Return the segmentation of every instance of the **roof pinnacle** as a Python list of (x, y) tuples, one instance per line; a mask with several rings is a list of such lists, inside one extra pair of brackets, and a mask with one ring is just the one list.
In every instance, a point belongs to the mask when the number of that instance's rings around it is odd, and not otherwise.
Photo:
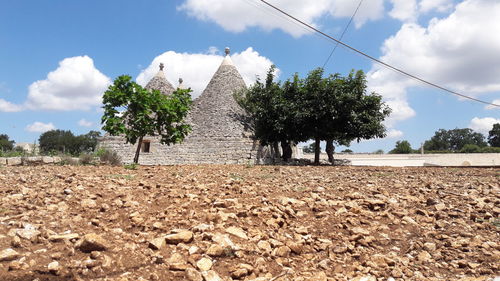
[(159, 66), (161, 72), (162, 70), (163, 72), (164, 66), (163, 62), (162, 64), (161, 62)]
[(225, 49), (225, 54), (228, 55), (230, 54), (230, 49), (231, 48), (227, 47)]

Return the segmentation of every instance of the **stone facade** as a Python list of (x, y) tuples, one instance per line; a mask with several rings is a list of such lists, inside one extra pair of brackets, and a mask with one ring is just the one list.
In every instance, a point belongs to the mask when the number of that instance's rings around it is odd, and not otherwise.
[[(139, 164), (150, 165), (193, 164), (229, 164), (261, 162), (262, 156), (267, 151), (251, 138), (252, 134), (244, 117), (244, 112), (234, 99), (233, 92), (246, 88), (245, 84), (240, 74), (232, 62), (228, 50), (226, 56), (204, 91), (194, 102), (186, 120), (192, 126), (192, 130), (182, 143), (168, 146), (159, 143), (159, 137), (145, 137), (143, 142), (147, 143), (149, 152), (141, 152), (139, 159)], [(123, 163), (132, 163), (135, 152), (136, 145), (126, 144), (124, 138), (106, 135), (101, 140), (99, 146), (116, 151), (121, 156)], [(164, 76), (162, 64), (160, 70), (156, 76), (147, 84), (146, 88), (159, 90), (164, 94), (171, 94), (175, 90)]]

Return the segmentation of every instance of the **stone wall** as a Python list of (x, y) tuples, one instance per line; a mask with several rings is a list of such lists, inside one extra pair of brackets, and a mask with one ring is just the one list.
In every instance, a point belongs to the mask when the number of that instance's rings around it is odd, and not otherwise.
[[(60, 157), (42, 156), (30, 156), (28, 157), (0, 157), (0, 166), (3, 165), (13, 166), (22, 165), (27, 165), (48, 164), (52, 164), (59, 163), (64, 160), (67, 160)], [(79, 158), (70, 158), (72, 162), (77, 163), (79, 162)]]

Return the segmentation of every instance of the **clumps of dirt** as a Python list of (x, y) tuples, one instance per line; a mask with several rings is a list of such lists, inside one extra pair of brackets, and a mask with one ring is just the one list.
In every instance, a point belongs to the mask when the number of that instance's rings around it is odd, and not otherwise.
[(1, 167), (0, 172), (0, 280), (185, 280), (200, 281), (237, 280), (457, 280), (490, 280), (499, 274), (500, 262), (500, 202), (499, 169), (395, 168), (259, 166), (224, 166), (220, 165), (145, 167), (130, 170), (119, 167), (47, 166), (31, 167)]

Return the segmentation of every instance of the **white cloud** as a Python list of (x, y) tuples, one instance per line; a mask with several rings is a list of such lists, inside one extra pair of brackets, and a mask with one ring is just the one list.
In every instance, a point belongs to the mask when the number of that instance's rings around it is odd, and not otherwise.
[(492, 129), (494, 124), (499, 123), (500, 123), (500, 119), (489, 117), (481, 118), (475, 117), (470, 121), (469, 128), (470, 128), (475, 131), (483, 134), (488, 135), (488, 132)]
[(23, 106), (14, 104), (3, 99), (0, 99), (0, 112), (18, 112), (23, 110), (24, 109)]
[(66, 111), (73, 110), (88, 110), (93, 107), (101, 105), (102, 94), (111, 83), (110, 79), (95, 68), (93, 61), (89, 56), (78, 56), (64, 59), (59, 64), (58, 68), (48, 74), (46, 79), (34, 82), (29, 87), (28, 98), (26, 102), (26, 107), (35, 110), (39, 109), (46, 110), (62, 110)]
[[(178, 85), (178, 79), (183, 77), (183, 83), (185, 87), (190, 87), (193, 91), (192, 95), (194, 99), (199, 96), (208, 84), (213, 75), (221, 64), (224, 57), (220, 55), (213, 54), (193, 53), (177, 53), (173, 51), (168, 51), (154, 58), (151, 64), (139, 74), (136, 80), (140, 84), (145, 86), (150, 79), (157, 73), (160, 62), (164, 63), (165, 67), (164, 71), (167, 78), (174, 87)], [(255, 82), (256, 75), (264, 78), (268, 70), (272, 63), (268, 58), (262, 56), (256, 51), (249, 47), (244, 52), (232, 54), (231, 58), (243, 78), (248, 85)]]
[[(466, 0), (456, 6), (455, 10), (448, 17), (441, 19), (433, 18), (426, 28), (415, 23), (405, 23), (397, 33), (386, 40), (382, 48), (383, 55), (380, 59), (385, 62), (427, 80), (452, 89), (467, 95), (477, 96), (481, 94), (500, 91), (500, 57), (498, 53), (500, 46), (500, 36), (491, 36), (500, 30), (500, 21), (496, 20), (500, 12), (500, 2), (487, 0)], [(392, 106), (393, 112), (389, 124), (415, 116), (415, 111), (407, 104), (406, 93), (408, 88), (423, 85), (392, 71), (375, 63), (367, 75), (370, 88), (383, 95), (385, 100)]]
[(38, 121), (26, 126), (25, 130), (29, 132), (31, 132), (44, 133), (44, 132), (56, 129), (56, 127), (52, 124), (54, 123), (46, 123), (38, 122)]
[(445, 12), (449, 10), (453, 7), (453, 0), (421, 0), (419, 4), (419, 10), (424, 13), (426, 13), (434, 10), (440, 12)]
[(394, 129), (389, 129), (391, 130), (388, 130), (386, 138), (399, 138), (403, 136), (405, 134), (402, 131)]
[[(295, 37), (299, 37), (310, 32), (283, 15), (261, 2), (252, 0), (233, 1), (217, 0), (187, 0), (177, 8), (178, 9), (199, 20), (215, 22), (227, 31), (236, 32), (241, 32), (251, 27), (259, 27), (267, 31), (275, 29), (280, 29), (290, 34)], [(281, 8), (300, 19), (315, 26), (318, 25), (317, 21), (322, 17), (328, 14), (335, 17), (350, 17), (357, 5), (357, 1), (347, 0), (327, 0), (307, 1), (285, 0), (275, 0), (270, 3)], [(355, 24), (358, 28), (368, 21), (378, 19), (382, 17), (384, 9), (383, 0), (371, 0), (363, 2), (354, 20)]]
[(78, 121), (78, 125), (84, 127), (89, 127), (93, 126), (93, 123), (85, 119), (82, 119)]
[(418, 16), (417, 1), (415, 0), (389, 0), (391, 1), (393, 5), (393, 9), (389, 12), (389, 15), (394, 18), (403, 21), (407, 21), (412, 22), (416, 21), (416, 20)]

